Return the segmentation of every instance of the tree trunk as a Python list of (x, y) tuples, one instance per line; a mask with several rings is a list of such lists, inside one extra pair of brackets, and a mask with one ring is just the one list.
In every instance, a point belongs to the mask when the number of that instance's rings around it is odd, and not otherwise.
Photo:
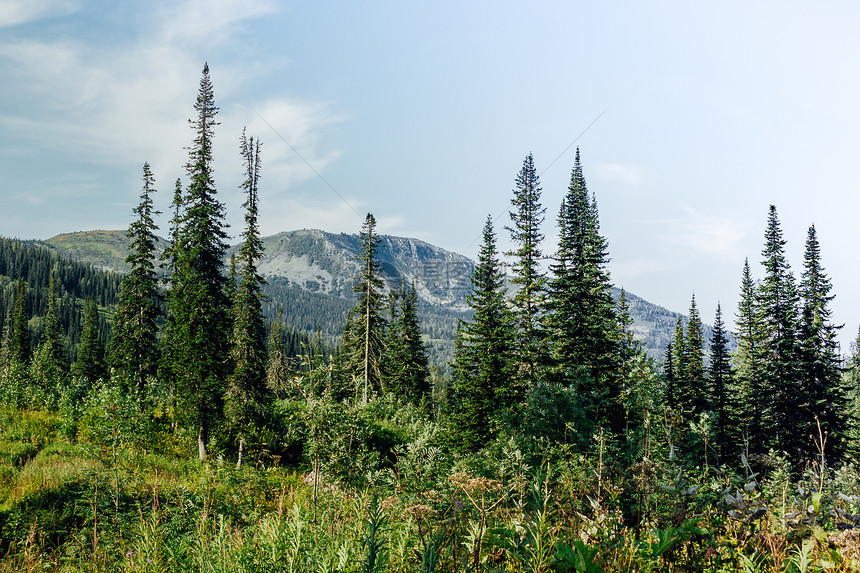
[(198, 456), (200, 461), (205, 461), (207, 453), (206, 450), (206, 442), (208, 438), (208, 430), (205, 423), (201, 423), (199, 428), (198, 439)]
[(238, 457), (236, 467), (238, 469), (240, 469), (243, 463), (245, 451), (245, 442), (244, 438), (240, 438), (239, 440)]

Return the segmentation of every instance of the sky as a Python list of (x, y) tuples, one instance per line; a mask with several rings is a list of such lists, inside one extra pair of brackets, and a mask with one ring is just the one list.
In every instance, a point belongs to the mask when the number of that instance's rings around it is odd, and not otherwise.
[[(184, 166), (193, 135), (189, 125), (202, 68), (208, 61), (221, 123), (215, 130), (214, 178), (234, 237), (242, 230), (240, 137), (243, 130), (262, 141), (261, 233), (308, 228), (357, 234), (367, 212), (374, 213), (381, 233), (418, 238), (475, 258), (485, 219), (493, 216), (501, 250), (509, 249), (508, 214), (516, 175), (530, 152), (540, 174), (546, 211), (544, 253), (554, 252), (556, 217), (579, 146), (586, 180), (598, 203), (601, 229), (609, 244), (611, 276), (617, 286), (671, 310), (686, 313), (693, 295), (704, 321), (712, 322), (718, 302), (730, 326), (737, 307), (743, 261), (748, 257), (754, 278), (762, 278), (761, 255), (769, 205), (776, 205), (792, 270), (800, 276), (807, 229), (815, 224), (825, 269), (833, 283), (833, 315), (845, 353), (860, 324), (859, 296), (860, 196), (857, 172), (860, 145), (860, 4), (853, 2), (584, 2), (401, 2), (354, 2), (190, 0), (167, 1), (0, 0), (0, 236), (42, 240), (69, 231), (127, 228), (140, 196), (142, 165), (148, 161), (156, 178), (158, 209), (168, 212), (176, 179), (185, 180)], [(159, 218), (163, 236), (170, 215)]]

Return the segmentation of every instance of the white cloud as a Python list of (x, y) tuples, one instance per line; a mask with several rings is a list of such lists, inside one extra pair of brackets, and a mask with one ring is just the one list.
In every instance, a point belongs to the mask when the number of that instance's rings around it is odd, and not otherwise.
[(231, 134), (236, 143), (230, 150), (238, 148), (238, 138), (243, 128), (247, 128), (247, 135), (257, 138), (263, 143), (262, 162), (264, 177), (269, 181), (275, 181), (278, 188), (283, 190), (295, 182), (316, 177), (341, 155), (337, 149), (321, 149), (321, 142), (324, 131), (342, 119), (331, 113), (327, 104), (320, 102), (305, 102), (283, 98), (264, 101), (253, 107), (239, 106), (222, 112), (225, 116), (222, 126), (222, 132)]
[(733, 218), (721, 216), (702, 214), (688, 207), (684, 207), (687, 217), (680, 219), (675, 219), (662, 221), (668, 232), (662, 236), (665, 242), (715, 256), (727, 261), (739, 260), (742, 256), (741, 243), (748, 233), (748, 229), (746, 224)]
[(4, 0), (0, 5), (0, 28), (15, 26), (50, 17), (70, 15), (79, 9), (77, 3), (69, 0)]
[(313, 201), (305, 197), (265, 197), (264, 181), (261, 181), (261, 201), (268, 205), (260, 213), (260, 230), (263, 235), (271, 235), (285, 230), (308, 229), (320, 229), (334, 233), (358, 233), (365, 217), (356, 213), (362, 213), (360, 202), (348, 196), (345, 202), (336, 197), (329, 199)]
[(241, 23), (276, 11), (275, 3), (268, 0), (191, 0), (174, 5), (168, 4), (158, 11), (160, 42), (177, 46), (210, 46), (216, 43), (223, 43), (241, 27)]
[[(234, 44), (245, 21), (274, 11), (272, 2), (192, 0), (181, 4), (153, 9), (153, 21), (140, 20), (136, 25), (153, 30), (139, 39), (106, 51), (83, 42), (52, 40), (0, 41), (0, 73), (19, 90), (25, 90), (23, 111), (9, 107), (0, 117), (0, 127), (13, 139), (35, 143), (38, 148), (83, 156), (95, 163), (112, 166), (151, 164), (159, 189), (168, 194), (176, 177), (182, 175), (187, 153), (185, 149), (193, 137), (186, 120), (194, 114), (192, 107), (203, 62), (196, 54), (202, 49)], [(326, 104), (279, 97), (260, 102), (249, 101), (222, 109), (215, 142), (216, 180), (229, 198), (241, 178), (237, 143), (243, 126), (265, 142), (263, 161), (266, 181), (276, 181), (279, 188), (317, 175), (271, 132), (259, 116), (264, 118), (320, 173), (339, 157), (339, 151), (322, 147), (324, 130), (341, 119), (330, 113)], [(269, 71), (270, 62), (250, 64), (240, 57), (235, 64), (229, 60), (211, 68), (216, 97), (235, 92), (244, 81)], [(140, 174), (135, 171), (126, 180), (135, 184)]]
[(620, 261), (611, 261), (609, 265), (611, 275), (612, 283), (619, 286), (632, 283), (642, 277), (675, 269), (679, 265), (673, 265), (663, 261), (639, 259), (634, 260)]
[(644, 180), (645, 174), (642, 169), (634, 165), (610, 164), (604, 164), (594, 167), (594, 172), (597, 178), (602, 180), (620, 183), (633, 189), (638, 189)]

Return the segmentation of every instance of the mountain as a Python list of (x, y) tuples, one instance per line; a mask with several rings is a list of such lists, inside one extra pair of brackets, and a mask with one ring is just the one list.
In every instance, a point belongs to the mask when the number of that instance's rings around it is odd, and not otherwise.
[[(96, 230), (61, 234), (41, 242), (55, 251), (61, 256), (77, 261), (91, 264), (98, 269), (115, 272), (124, 273), (130, 271), (130, 266), (125, 261), (130, 243), (125, 231), (115, 230)], [(159, 238), (156, 248), (159, 254), (164, 250), (168, 242)]]
[[(333, 344), (339, 336), (349, 310), (354, 304), (353, 279), (358, 273), (359, 235), (305, 229), (279, 233), (262, 239), (265, 251), (258, 268), (268, 282), (264, 290), (270, 299), (265, 311), (268, 319), (274, 319), (280, 306), (287, 323), (298, 330), (319, 334)], [(451, 358), (458, 319), (468, 319), (469, 311), (466, 299), (471, 287), (470, 277), (475, 265), (472, 259), (416, 239), (383, 235), (377, 253), (386, 289), (397, 289), (402, 282), (415, 285), (423, 328), (431, 345), (431, 354), (436, 364), (443, 365)], [(124, 272), (129, 269), (124, 261), (129, 243), (124, 231), (91, 231), (64, 234), (45, 240), (45, 245), (72, 259), (90, 263), (101, 269)], [(650, 356), (659, 360), (672, 336), (678, 314), (653, 304), (629, 292), (625, 292), (634, 324), (634, 333)], [(711, 327), (705, 326), (705, 339), (709, 340)], [(612, 289), (616, 300), (621, 291)], [(160, 241), (159, 248), (163, 249), (167, 242)]]

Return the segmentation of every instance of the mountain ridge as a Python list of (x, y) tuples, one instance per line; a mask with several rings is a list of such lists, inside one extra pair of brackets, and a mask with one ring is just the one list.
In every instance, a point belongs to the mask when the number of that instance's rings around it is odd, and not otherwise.
[[(265, 312), (268, 318), (273, 319), (280, 305), (290, 309), (292, 326), (307, 331), (318, 331), (331, 341), (336, 340), (354, 296), (352, 286), (359, 269), (360, 236), (356, 234), (331, 233), (317, 229), (299, 229), (262, 237), (265, 252), (258, 264), (259, 271), (269, 283), (264, 290), (271, 300)], [(467, 295), (471, 292), (471, 275), (476, 263), (467, 257), (418, 239), (381, 234), (377, 254), (386, 290), (394, 290), (404, 283), (415, 285), (425, 333), (446, 354), (451, 350), (458, 320), (470, 318)], [(61, 234), (39, 242), (72, 259), (90, 263), (96, 267), (122, 273), (129, 271), (125, 260), (129, 243), (125, 231), (97, 230)], [(635, 335), (650, 356), (659, 360), (673, 334), (677, 318), (684, 315), (654, 304), (625, 290)], [(157, 248), (160, 252), (168, 243), (160, 238)], [(705, 341), (710, 339), (710, 327), (705, 325)], [(613, 286), (613, 296), (617, 300), (621, 290)], [(236, 245), (229, 248), (227, 256), (239, 249)], [(303, 305), (328, 308), (303, 309)]]

